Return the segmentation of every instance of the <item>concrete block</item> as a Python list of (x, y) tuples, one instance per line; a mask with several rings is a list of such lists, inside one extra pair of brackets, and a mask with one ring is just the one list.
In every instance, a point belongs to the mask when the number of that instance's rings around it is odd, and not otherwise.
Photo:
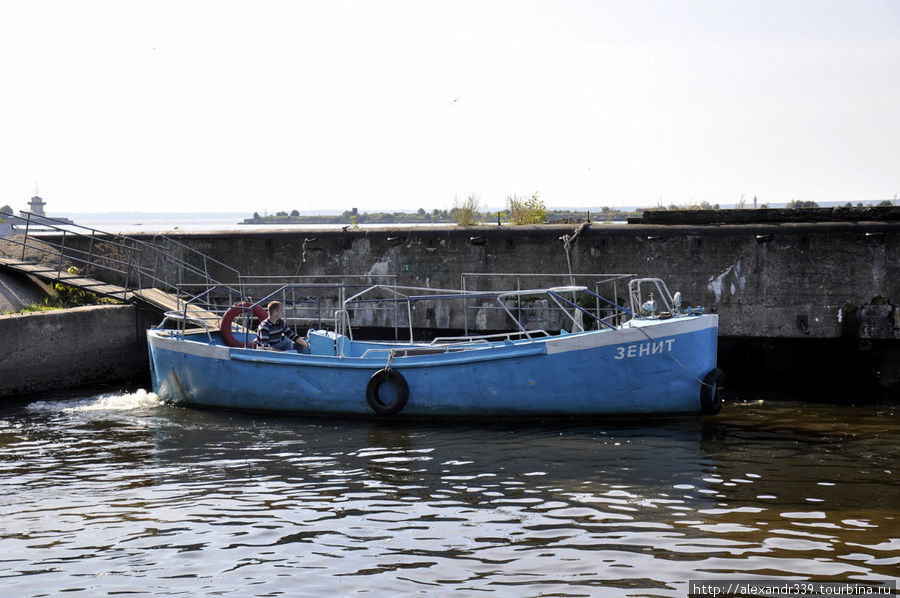
[(133, 305), (104, 305), (22, 314), (0, 316), (0, 397), (78, 386), (86, 383), (132, 380), (147, 376), (148, 367), (145, 331), (146, 327)]

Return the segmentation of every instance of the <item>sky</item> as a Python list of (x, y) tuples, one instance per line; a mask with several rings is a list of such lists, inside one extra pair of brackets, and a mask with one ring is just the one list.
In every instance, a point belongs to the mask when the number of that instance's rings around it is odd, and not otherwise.
[(441, 1), (261, 0), (0, 0), (0, 202), (22, 210), (37, 187), (51, 214), (124, 210), (200, 212), (447, 209), (475, 193), (482, 207), (502, 208), (508, 195), (538, 195), (548, 208), (714, 204), (731, 207), (741, 200), (775, 203), (797, 200), (854, 202), (895, 198), (900, 189), (900, 1), (894, 0), (445, 0)]

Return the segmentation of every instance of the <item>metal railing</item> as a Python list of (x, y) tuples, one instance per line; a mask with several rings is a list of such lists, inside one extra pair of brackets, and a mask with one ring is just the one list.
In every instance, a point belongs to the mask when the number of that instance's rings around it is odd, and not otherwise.
[[(363, 306), (392, 304), (406, 308), (399, 313), (404, 313), (409, 334), (409, 343), (414, 343), (414, 306), (424, 302), (426, 319), (429, 302), (462, 301), (465, 310), (470, 309), (470, 303), (476, 303), (477, 310), (498, 310), (505, 314), (504, 325), (497, 328), (507, 329), (512, 322), (515, 336), (534, 340), (534, 335), (547, 336), (546, 329), (529, 329), (520, 313), (532, 309), (520, 307), (523, 302), (545, 300), (546, 304), (534, 310), (554, 313), (558, 319), (558, 330), (568, 329), (574, 332), (585, 332), (594, 327), (615, 329), (623, 319), (634, 315), (632, 311), (584, 286), (574, 285), (543, 288), (530, 288), (515, 290), (456, 290), (421, 287), (374, 285), (346, 299), (341, 310), (336, 313), (335, 330), (353, 340), (353, 332), (347, 315), (351, 309)], [(502, 338), (511, 339), (510, 334), (494, 334), (470, 335), (467, 322), (464, 336), (456, 338), (470, 342), (475, 339)], [(596, 286), (628, 278), (630, 275), (589, 275), (601, 279), (595, 282)], [(545, 312), (542, 316), (542, 323), (551, 324)], [(449, 338), (443, 337), (440, 342), (447, 343)], [(542, 275), (548, 277), (571, 275)]]
[[(159, 235), (149, 242), (23, 211), (13, 222), (17, 234), (0, 238), (0, 247), (16, 247), (19, 259), (24, 262), (36, 262), (55, 267), (58, 280), (62, 280), (62, 274), (74, 265), (83, 277), (95, 277), (105, 282), (123, 287), (126, 293), (147, 288), (157, 288), (171, 292), (188, 282), (205, 286), (228, 285), (238, 287), (233, 291), (240, 296), (240, 274), (233, 268), (167, 237)], [(224, 283), (213, 278), (210, 273), (210, 263), (235, 277), (234, 282)], [(199, 267), (176, 256), (172, 250), (176, 246), (182, 254), (201, 263)]]
[[(254, 300), (226, 286), (200, 287), (182, 286), (177, 296), (185, 298), (171, 318), (184, 324), (205, 319), (219, 320), (229, 309), (232, 316), (225, 319), (233, 332), (242, 335), (244, 346), (251, 346), (254, 313), (264, 318), (257, 308), (264, 307), (272, 300), (280, 300), (285, 307), (284, 318), (300, 332), (308, 326), (320, 330), (334, 327), (340, 356), (344, 356), (344, 342), (354, 342), (354, 327), (395, 327), (394, 341), (400, 341), (398, 331), (405, 330), (409, 335), (403, 341), (420, 354), (439, 351), (453, 351), (463, 347), (490, 347), (501, 341), (534, 340), (552, 335), (548, 330), (581, 333), (596, 329), (616, 329), (628, 318), (636, 316), (633, 311), (617, 303), (619, 296), (614, 290), (612, 300), (583, 285), (572, 285), (512, 290), (458, 290), (396, 285), (395, 276), (354, 276), (295, 276), (293, 284), (275, 284), (270, 277), (247, 277), (261, 296)], [(478, 323), (485, 332), (451, 337), (440, 336), (431, 340), (416, 340), (416, 327), (434, 318), (438, 305), (449, 301), (478, 306), (472, 309), (493, 309), (503, 316), (503, 324), (491, 330)], [(630, 279), (630, 275), (590, 274), (594, 288)], [(394, 351), (397, 347), (368, 347), (368, 352)], [(390, 279), (392, 283), (368, 285), (372, 278)], [(546, 300), (540, 307), (526, 307), (530, 302)], [(570, 279), (570, 274), (538, 276)], [(478, 274), (473, 276), (498, 278), (503, 275)], [(392, 321), (386, 326), (384, 315)], [(204, 323), (208, 335), (210, 327)]]
[[(466, 335), (469, 331), (469, 313), (484, 310), (487, 315), (495, 312), (510, 311), (509, 315), (520, 322), (527, 313), (556, 312), (558, 307), (538, 305), (521, 290), (558, 286), (560, 281), (573, 287), (580, 285), (594, 290), (585, 297), (592, 304), (586, 305), (571, 304), (576, 310), (590, 314), (591, 318), (598, 321), (598, 326), (614, 326), (620, 323), (623, 317), (630, 315), (631, 311), (620, 305), (619, 283), (624, 282), (626, 287), (621, 294), (622, 298), (627, 297), (627, 282), (634, 278), (634, 274), (615, 273), (555, 274), (531, 273), (462, 273), (461, 278), (461, 288), (465, 291), (508, 291), (509, 297), (515, 304), (506, 311), (506, 306), (478, 303), (473, 305), (466, 301), (464, 307), (464, 323)], [(574, 322), (581, 328), (582, 322)]]
[[(164, 267), (172, 263), (177, 265), (186, 264), (191, 268), (190, 273), (203, 277), (206, 282), (215, 281), (210, 272), (210, 265), (217, 267), (233, 277), (233, 284), (236, 284), (239, 290), (243, 290), (241, 273), (236, 269), (164, 234), (157, 234), (152, 239), (151, 244), (161, 250), (155, 254), (155, 264)], [(183, 268), (177, 268), (174, 276), (178, 279), (176, 286), (185, 284), (187, 281), (183, 279), (185, 273), (189, 273)], [(176, 249), (189, 259), (177, 260), (160, 260), (160, 256), (172, 256)], [(189, 265), (192, 260), (198, 261), (200, 265)]]
[[(197, 320), (198, 316), (191, 317), (190, 312), (203, 314), (202, 317), (219, 319), (238, 302), (242, 302), (240, 316), (234, 322), (239, 328), (250, 329), (250, 315), (257, 306), (265, 309), (270, 301), (277, 300), (284, 305), (284, 318), (293, 328), (310, 327), (322, 329), (335, 325), (334, 314), (342, 312), (341, 307), (348, 296), (381, 282), (393, 286), (397, 275), (299, 275), (283, 277), (261, 276), (241, 276), (239, 289), (225, 285), (181, 284), (178, 288), (179, 305), (177, 311), (185, 322)], [(388, 311), (384, 308), (376, 311)]]

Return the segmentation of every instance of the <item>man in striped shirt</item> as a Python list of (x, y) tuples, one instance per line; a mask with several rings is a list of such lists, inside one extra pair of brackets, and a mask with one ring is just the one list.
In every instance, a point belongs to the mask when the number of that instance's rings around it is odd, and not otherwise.
[(284, 312), (284, 305), (279, 301), (273, 301), (268, 304), (268, 318), (261, 323), (257, 331), (258, 343), (260, 348), (284, 351), (293, 349), (295, 345), (300, 352), (303, 347), (308, 349), (309, 345), (304, 339), (299, 337), (296, 332), (289, 328), (283, 318)]

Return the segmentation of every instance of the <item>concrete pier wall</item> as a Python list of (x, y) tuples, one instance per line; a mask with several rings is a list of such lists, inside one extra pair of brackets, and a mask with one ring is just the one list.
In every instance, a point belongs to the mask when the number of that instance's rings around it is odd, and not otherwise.
[[(247, 274), (262, 276), (365, 274), (397, 274), (399, 284), (436, 287), (459, 287), (463, 273), (565, 273), (571, 268), (574, 273), (616, 272), (664, 278), (672, 291), (681, 290), (687, 304), (705, 306), (720, 315), (720, 335), (747, 338), (833, 338), (900, 339), (900, 312), (892, 307), (900, 302), (900, 223), (873, 222), (705, 226), (593, 225), (583, 230), (570, 245), (568, 259), (562, 237), (574, 234), (574, 226), (378, 229), (335, 231), (282, 230), (239, 233), (184, 233), (174, 238)], [(225, 278), (228, 272), (213, 272)]]
[(148, 367), (145, 330), (150, 325), (147, 316), (132, 305), (108, 305), (0, 316), (0, 397), (32, 393), (74, 387), (86, 383), (143, 380), (147, 378)]

